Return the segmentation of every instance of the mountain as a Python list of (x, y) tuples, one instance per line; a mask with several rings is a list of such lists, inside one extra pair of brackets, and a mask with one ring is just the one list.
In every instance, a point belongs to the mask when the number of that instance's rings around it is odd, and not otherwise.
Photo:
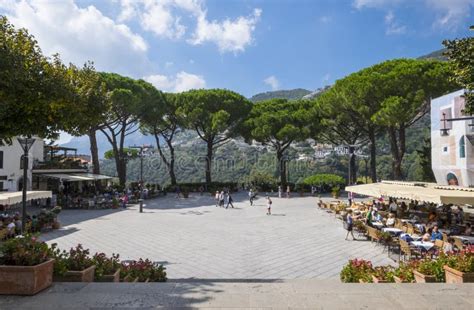
[(436, 60), (447, 61), (448, 60), (446, 56), (443, 55), (443, 53), (447, 50), (445, 49), (442, 49), (435, 51), (426, 55), (424, 55), (420, 57), (417, 58), (420, 59), (432, 59)]
[(328, 85), (321, 88), (319, 88), (313, 92), (302, 97), (302, 99), (313, 99), (317, 97), (324, 92), (328, 90), (331, 86)]
[(270, 92), (261, 93), (254, 95), (249, 99), (253, 102), (257, 102), (270, 99), (278, 98), (292, 100), (301, 99), (302, 97), (311, 93), (311, 91), (305, 89), (299, 88), (296, 89), (288, 90), (268, 91)]

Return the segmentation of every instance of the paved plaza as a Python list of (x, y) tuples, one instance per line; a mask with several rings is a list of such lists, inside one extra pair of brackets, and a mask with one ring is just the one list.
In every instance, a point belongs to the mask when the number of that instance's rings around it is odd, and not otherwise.
[(363, 258), (372, 260), (375, 265), (393, 263), (381, 247), (366, 241), (345, 241), (345, 231), (340, 220), (336, 220), (334, 216), (316, 207), (317, 197), (298, 197), (287, 199), (273, 198), (273, 216), (266, 216), (265, 198), (260, 197), (251, 208), (245, 193), (234, 194), (235, 208), (226, 209), (215, 207), (213, 198), (208, 194), (204, 196), (193, 194), (187, 199), (177, 199), (172, 195), (146, 201), (145, 211), (139, 214), (137, 206), (122, 210), (63, 210), (59, 217), (63, 228), (41, 235), (48, 243), (58, 243), (60, 248), (67, 249), (80, 243), (92, 252), (119, 253), (122, 260), (144, 258), (163, 263), (170, 279), (280, 279), (337, 278), (342, 267), (351, 258)]

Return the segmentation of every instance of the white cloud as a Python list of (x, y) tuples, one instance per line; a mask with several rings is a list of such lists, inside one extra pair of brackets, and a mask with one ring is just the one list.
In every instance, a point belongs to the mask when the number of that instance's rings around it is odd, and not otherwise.
[(391, 11), (390, 11), (386, 14), (385, 19), (385, 23), (387, 27), (386, 30), (386, 34), (389, 35), (393, 35), (402, 34), (406, 32), (406, 26), (402, 25), (401, 25), (395, 20), (395, 16), (393, 12)]
[(143, 78), (152, 84), (159, 89), (163, 91), (172, 92), (181, 92), (186, 91), (192, 89), (200, 89), (206, 87), (206, 81), (202, 76), (189, 73), (182, 71), (173, 76), (157, 75), (151, 75)]
[(260, 9), (254, 9), (253, 13), (249, 16), (245, 17), (241, 16), (234, 20), (227, 19), (222, 22), (208, 20), (204, 11), (198, 18), (198, 23), (192, 38), (187, 41), (194, 45), (202, 44), (206, 42), (211, 42), (216, 44), (221, 52), (239, 52), (244, 51), (247, 46), (251, 44), (253, 40), (252, 35), (259, 20), (262, 12)]
[(187, 33), (187, 29), (182, 19), (186, 17), (196, 21), (196, 27), (186, 41), (193, 45), (197, 45), (207, 43), (212, 43), (216, 44), (221, 52), (240, 52), (253, 42), (253, 34), (256, 25), (260, 18), (261, 13), (261, 9), (254, 9), (253, 13), (247, 17), (240, 16), (232, 20), (228, 18), (221, 21), (208, 19), (208, 14), (203, 1), (199, 0), (121, 0), (121, 12), (118, 18), (121, 21), (129, 21), (137, 17), (139, 23), (144, 30), (152, 32), (157, 36), (175, 39), (180, 39)]
[(50, 55), (54, 53), (59, 53), (65, 62), (72, 62), (79, 65), (88, 60), (94, 61), (98, 69), (113, 71), (125, 74), (133, 74), (146, 67), (148, 61), (146, 57), (147, 44), (141, 36), (135, 33), (126, 25), (117, 23), (105, 16), (93, 5), (83, 8), (76, 5), (73, 0), (54, 1), (37, 1), (27, 0), (19, 2), (0, 2), (0, 9), (16, 27), (23, 27), (28, 29), (37, 39), (45, 54)]
[(354, 0), (353, 3), (354, 7), (358, 8), (356, 9), (361, 9), (365, 7), (372, 8), (378, 8), (390, 6), (393, 6), (405, 0)]
[(463, 24), (465, 20), (469, 18), (472, 7), (474, 7), (474, 0), (426, 0), (426, 5), (434, 10), (438, 13), (437, 19), (434, 25), (440, 27), (444, 27), (454, 29)]
[[(462, 25), (464, 25), (466, 20), (471, 16), (471, 10), (474, 5), (474, 0), (425, 0), (417, 2), (424, 4), (425, 8), (430, 11), (434, 11), (436, 13), (434, 25), (435, 27), (451, 29), (455, 29)], [(408, 3), (411, 1), (405, 0), (353, 0), (353, 6), (358, 9), (369, 8), (387, 9), (391, 10), (404, 2)], [(393, 34), (402, 33), (406, 30), (404, 26), (396, 26), (388, 27), (387, 34)]]
[(265, 79), (264, 78), (264, 83), (268, 85), (273, 89), (271, 90), (275, 90), (279, 89), (280, 85), (280, 83), (277, 78), (273, 75), (271, 76), (270, 76)]

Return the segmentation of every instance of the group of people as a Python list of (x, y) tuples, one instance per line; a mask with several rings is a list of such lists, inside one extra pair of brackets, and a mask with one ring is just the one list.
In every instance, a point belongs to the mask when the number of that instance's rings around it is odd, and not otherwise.
[[(283, 196), (283, 188), (280, 184), (280, 186), (278, 186), (278, 192), (279, 198), (282, 198)], [(286, 188), (286, 198), (290, 198), (290, 194), (291, 190), (289, 184)]]
[(12, 215), (5, 212), (0, 215), (0, 230), (7, 229), (6, 238), (13, 237), (21, 231), (22, 227), (22, 221), (19, 212), (16, 212)]
[(230, 193), (230, 191), (216, 191), (215, 195), (216, 207), (223, 207), (226, 209), (228, 209), (229, 205), (233, 208), (234, 208), (233, 201), (233, 199)]

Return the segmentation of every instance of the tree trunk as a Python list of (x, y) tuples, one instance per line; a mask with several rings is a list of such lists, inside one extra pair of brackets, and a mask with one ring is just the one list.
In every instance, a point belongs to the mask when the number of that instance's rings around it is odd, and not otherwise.
[(349, 170), (348, 181), (349, 185), (355, 184), (357, 180), (356, 165), (356, 157), (354, 151), (355, 153), (355, 147), (353, 146), (349, 146)]
[(169, 143), (170, 153), (169, 172), (171, 183), (173, 186), (177, 184), (176, 176), (174, 170), (175, 158), (174, 149), (171, 144), (172, 143)]
[(402, 175), (401, 164), (403, 155), (401, 154), (397, 138), (397, 132), (395, 128), (391, 127), (389, 129), (389, 135), (390, 145), (392, 157), (393, 179), (396, 180), (402, 180)]
[(207, 143), (207, 150), (206, 161), (206, 165), (205, 170), (206, 168), (205, 174), (206, 180), (206, 184), (208, 187), (210, 186), (212, 181), (211, 174), (211, 170), (213, 151), (213, 144), (211, 138)]
[(286, 170), (286, 163), (283, 157), (283, 151), (279, 150), (277, 150), (277, 158), (278, 164), (277, 162), (278, 167), (278, 171), (280, 176), (280, 183), (282, 187), (282, 188), (286, 188), (287, 184), (287, 180), (286, 175), (287, 177)]
[(369, 128), (369, 137), (370, 143), (369, 141), (370, 155), (370, 176), (372, 180), (373, 183), (377, 182), (376, 163), (376, 146), (375, 131), (373, 128)]
[(92, 158), (93, 172), (95, 174), (100, 174), (100, 167), (98, 150), (96, 134), (96, 130), (94, 129), (90, 129), (88, 133), (88, 135), (90, 142), (91, 160)]

